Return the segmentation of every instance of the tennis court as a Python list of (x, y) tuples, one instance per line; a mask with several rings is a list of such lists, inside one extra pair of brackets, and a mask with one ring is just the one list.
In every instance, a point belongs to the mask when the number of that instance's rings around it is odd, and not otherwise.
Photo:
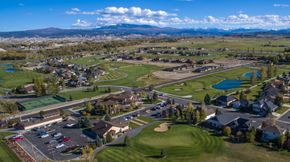
[(20, 102), (18, 102), (19, 107), (20, 105), (20, 110), (29, 110), (41, 107), (57, 104), (63, 102), (65, 102), (65, 99), (59, 96), (54, 96), (56, 97), (43, 97), (32, 100)]

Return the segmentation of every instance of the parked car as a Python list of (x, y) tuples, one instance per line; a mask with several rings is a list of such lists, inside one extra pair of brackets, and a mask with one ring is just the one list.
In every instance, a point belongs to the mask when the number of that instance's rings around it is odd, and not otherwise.
[(20, 137), (13, 138), (14, 141), (20, 141), (24, 140), (24, 137), (20, 136)]
[(57, 143), (57, 140), (51, 139), (53, 140), (51, 140), (47, 142), (46, 143), (46, 144), (50, 144)]
[(68, 142), (72, 140), (71, 139), (70, 137), (64, 137), (62, 141), (64, 142)]
[(72, 123), (68, 123), (64, 126), (70, 128), (74, 126), (76, 124)]
[(55, 149), (61, 148), (65, 146), (64, 144), (58, 144), (58, 146), (57, 144), (55, 148), (57, 148)]
[(12, 137), (13, 139), (21, 137), (24, 137), (20, 134), (18, 134)]
[(147, 110), (144, 112), (149, 113), (151, 112), (151, 110)]
[(62, 136), (62, 133), (59, 132), (53, 135), (54, 137), (58, 137)]
[(135, 114), (131, 115), (135, 118), (135, 117), (139, 117), (141, 115), (139, 114)]
[(43, 134), (39, 137), (44, 138), (49, 137), (49, 134)]

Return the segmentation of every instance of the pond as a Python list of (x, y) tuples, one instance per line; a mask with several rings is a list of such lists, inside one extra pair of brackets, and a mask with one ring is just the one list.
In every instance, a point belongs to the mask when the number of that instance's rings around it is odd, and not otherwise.
[(14, 73), (16, 70), (13, 68), (8, 68), (4, 70), (6, 71), (4, 72), (10, 73)]
[[(252, 73), (254, 72), (246, 72), (248, 73), (244, 73), (243, 76), (245, 78), (250, 79), (252, 77)], [(256, 76), (258, 79), (261, 75), (260, 71), (256, 71)]]
[(212, 86), (213, 88), (221, 90), (227, 90), (235, 88), (239, 88), (241, 85), (243, 81), (239, 80), (224, 80)]

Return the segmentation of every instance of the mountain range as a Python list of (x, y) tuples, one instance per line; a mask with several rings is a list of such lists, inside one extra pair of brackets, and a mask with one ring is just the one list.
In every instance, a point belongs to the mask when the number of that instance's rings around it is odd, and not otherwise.
[(163, 35), (174, 36), (217, 36), (240, 35), (248, 36), (265, 35), (275, 35), (290, 36), (290, 29), (276, 30), (252, 29), (235, 29), (231, 30), (217, 29), (216, 28), (210, 29), (182, 29), (166, 27), (159, 27), (148, 25), (124, 24), (116, 24), (118, 25), (104, 26), (99, 28), (87, 29), (72, 29), (48, 28), (41, 29), (20, 31), (0, 32), (0, 37), (7, 38), (14, 38), (37, 37), (52, 38), (73, 37), (80, 36), (78, 37), (107, 36), (127, 36), (131, 35), (154, 36), (159, 36)]

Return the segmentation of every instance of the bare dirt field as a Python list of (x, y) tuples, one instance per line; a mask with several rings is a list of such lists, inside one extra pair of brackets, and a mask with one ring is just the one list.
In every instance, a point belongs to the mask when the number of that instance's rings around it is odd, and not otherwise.
[(142, 64), (153, 65), (161, 67), (174, 67), (179, 66), (184, 64), (173, 63), (169, 63), (157, 62), (151, 62), (151, 61), (147, 59), (145, 60), (140, 60), (142, 61), (134, 60), (124, 60), (120, 62), (122, 62), (134, 64)]
[(156, 71), (152, 73), (155, 77), (162, 79), (171, 80), (176, 80), (185, 78), (193, 76), (198, 75), (198, 73), (186, 72), (176, 72), (160, 71)]

